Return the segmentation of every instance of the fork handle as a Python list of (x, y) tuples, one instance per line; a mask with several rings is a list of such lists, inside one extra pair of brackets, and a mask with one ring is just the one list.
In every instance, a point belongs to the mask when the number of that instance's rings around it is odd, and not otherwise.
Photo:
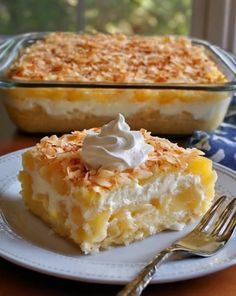
[(165, 260), (171, 255), (174, 250), (175, 249), (170, 247), (165, 249), (159, 253), (151, 260), (149, 264), (144, 267), (138, 275), (121, 290), (117, 295), (118, 296), (139, 296), (151, 280), (153, 277), (157, 269), (161, 264), (164, 260)]

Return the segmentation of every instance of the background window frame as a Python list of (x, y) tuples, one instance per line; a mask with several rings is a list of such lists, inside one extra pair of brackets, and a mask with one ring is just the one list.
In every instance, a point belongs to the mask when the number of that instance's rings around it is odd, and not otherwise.
[(236, 0), (192, 0), (192, 13), (190, 35), (197, 38), (208, 40), (208, 41), (236, 54)]

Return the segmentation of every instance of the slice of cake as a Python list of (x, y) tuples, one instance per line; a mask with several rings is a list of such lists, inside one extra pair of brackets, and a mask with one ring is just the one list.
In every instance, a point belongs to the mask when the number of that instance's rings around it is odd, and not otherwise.
[(79, 245), (83, 252), (91, 253), (117, 245), (127, 245), (135, 240), (139, 240), (166, 229), (180, 230), (188, 223), (192, 222), (202, 216), (209, 207), (214, 196), (214, 186), (217, 174), (212, 169), (212, 162), (208, 159), (203, 157), (199, 150), (181, 148), (165, 139), (151, 136), (146, 130), (132, 131), (126, 123), (123, 116), (119, 115), (116, 119), (101, 128), (96, 128), (80, 132), (78, 131), (59, 137), (55, 136), (45, 137), (32, 149), (23, 154), (23, 169), (18, 176), (22, 186), (22, 193), (26, 206), (49, 225), (56, 233), (69, 238)]

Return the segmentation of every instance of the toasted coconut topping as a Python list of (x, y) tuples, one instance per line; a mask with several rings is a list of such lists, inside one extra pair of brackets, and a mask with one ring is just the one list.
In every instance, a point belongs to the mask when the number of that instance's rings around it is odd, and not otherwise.
[(76, 131), (70, 134), (66, 134), (58, 138), (57, 136), (45, 137), (33, 148), (32, 153), (35, 158), (46, 163), (58, 163), (64, 175), (66, 180), (75, 184), (85, 186), (90, 190), (97, 192), (103, 189), (110, 189), (120, 184), (128, 184), (134, 180), (138, 181), (147, 179), (153, 176), (155, 173), (166, 172), (171, 169), (174, 170), (185, 170), (189, 159), (203, 154), (202, 152), (196, 149), (184, 149), (166, 139), (151, 136), (150, 133), (143, 129), (140, 129), (146, 143), (150, 144), (154, 147), (154, 151), (150, 153), (146, 162), (133, 169), (127, 169), (122, 172), (107, 169), (89, 170), (85, 165), (81, 158), (80, 154), (84, 138), (88, 132), (99, 132), (100, 129), (91, 129), (93, 130)]
[(149, 83), (171, 82), (194, 83), (213, 83), (226, 81), (226, 78), (217, 67), (215, 63), (208, 57), (203, 47), (194, 45), (187, 38), (181, 37), (153, 37), (127, 36), (120, 34), (97, 34), (91, 35), (87, 34), (59, 33), (53, 33), (38, 41), (29, 47), (23, 49), (20, 55), (11, 68), (9, 72), (9, 77), (15, 79), (58, 81), (97, 82), (113, 82), (128, 83), (132, 82)]

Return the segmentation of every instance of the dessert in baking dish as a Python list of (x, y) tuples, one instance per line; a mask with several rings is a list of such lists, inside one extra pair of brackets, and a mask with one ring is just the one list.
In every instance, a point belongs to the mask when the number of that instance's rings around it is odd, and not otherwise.
[(132, 131), (125, 122), (123, 116), (119, 115), (116, 119), (101, 128), (73, 132), (60, 137), (54, 136), (44, 138), (33, 148), (23, 154), (23, 169), (18, 176), (22, 184), (22, 193), (25, 204), (31, 211), (53, 228), (55, 232), (70, 239), (80, 246), (84, 253), (91, 253), (117, 245), (127, 245), (136, 240), (141, 240), (148, 236), (166, 229), (180, 230), (188, 223), (193, 222), (204, 214), (209, 207), (214, 196), (214, 186), (217, 174), (213, 171), (211, 160), (204, 158), (199, 150), (181, 148), (165, 139), (151, 136), (146, 130)]
[[(134, 129), (144, 128), (152, 132), (162, 134), (188, 134), (197, 129), (210, 130), (218, 126), (226, 112), (230, 99), (229, 93), (166, 89), (168, 90), (116, 89), (116, 83), (159, 83), (163, 84), (172, 83), (200, 83), (206, 85), (226, 82), (227, 78), (208, 55), (204, 47), (192, 44), (187, 38), (179, 37), (151, 37), (96, 34), (92, 35), (84, 34), (79, 35), (70, 33), (53, 33), (36, 42), (23, 50), (8, 71), (8, 78), (23, 81), (39, 81), (44, 88), (14, 88), (5, 90), (6, 106), (13, 120), (21, 129), (31, 132), (64, 132), (91, 128), (95, 126), (100, 126), (109, 121), (120, 112), (124, 114), (130, 126)], [(85, 89), (73, 88), (60, 88), (60, 83), (68, 83), (66, 82), (83, 83), (105, 82), (114, 84), (114, 89), (103, 89), (89, 88)], [(59, 83), (57, 88), (49, 88), (44, 82), (55, 81)]]

